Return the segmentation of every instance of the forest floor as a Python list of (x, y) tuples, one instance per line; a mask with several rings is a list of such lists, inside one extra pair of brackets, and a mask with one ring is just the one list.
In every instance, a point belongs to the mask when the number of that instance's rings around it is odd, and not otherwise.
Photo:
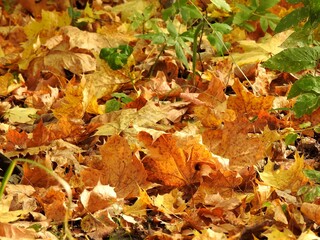
[[(308, 70), (294, 74), (267, 69), (261, 64), (284, 49), (282, 44), (294, 30), (289, 30), (274, 34), (271, 21), (265, 29), (264, 21), (250, 20), (251, 31), (226, 20), (239, 11), (239, 6), (223, 1), (174, 1), (142, 0), (113, 3), (98, 0), (86, 5), (84, 1), (74, 1), (73, 7), (66, 1), (12, 1), (0, 0), (0, 139), (2, 178), (0, 190), (0, 238), (7, 239), (275, 239), (318, 239), (320, 219), (318, 162), (320, 149), (318, 129), (320, 111), (297, 118), (292, 110), (295, 100), (286, 97), (293, 83)], [(269, 1), (276, 3), (265, 11), (281, 18), (297, 7), (282, 1)], [(209, 35), (209, 29), (216, 35)]]

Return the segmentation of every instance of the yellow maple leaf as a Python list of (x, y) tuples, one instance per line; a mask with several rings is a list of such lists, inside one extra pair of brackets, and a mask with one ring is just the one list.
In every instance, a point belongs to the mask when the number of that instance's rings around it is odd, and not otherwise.
[(65, 118), (66, 117), (72, 119), (81, 119), (83, 116), (85, 109), (83, 105), (83, 90), (84, 88), (83, 83), (78, 84), (75, 79), (72, 79), (68, 84), (65, 91), (65, 97), (60, 101), (60, 105), (53, 110), (53, 113), (57, 119)]
[(142, 217), (147, 215), (146, 208), (147, 210), (147, 207), (152, 205), (152, 201), (148, 195), (146, 191), (140, 188), (140, 193), (138, 198), (134, 204), (130, 206), (129, 205), (125, 205), (123, 210), (124, 214), (134, 216)]
[(164, 213), (169, 214), (175, 214), (182, 213), (186, 208), (186, 204), (184, 200), (182, 199), (183, 193), (178, 190), (179, 189), (174, 189), (169, 193), (162, 195), (156, 195), (158, 196), (152, 198), (153, 200), (153, 205), (159, 208), (158, 209), (158, 210)]
[(277, 170), (274, 170), (274, 167), (275, 163), (270, 161), (268, 163), (264, 168), (264, 172), (260, 173), (261, 178), (265, 184), (269, 185), (281, 190), (290, 190), (294, 193), (296, 191), (308, 181), (306, 176), (303, 174), (304, 164), (304, 159), (302, 155), (301, 158), (297, 152), (295, 155), (295, 161), (291, 166), (289, 169), (285, 169), (281, 168)]

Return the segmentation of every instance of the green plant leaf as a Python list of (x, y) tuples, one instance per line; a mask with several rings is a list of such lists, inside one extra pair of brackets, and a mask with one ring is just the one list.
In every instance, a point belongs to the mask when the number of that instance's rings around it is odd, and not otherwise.
[(124, 93), (113, 93), (110, 95), (121, 100), (121, 102), (125, 103), (126, 104), (133, 101), (132, 98), (131, 98)]
[(264, 12), (268, 9), (272, 7), (278, 3), (280, 1), (278, 0), (267, 0), (269, 1), (261, 0), (263, 1), (259, 1), (259, 5), (257, 9), (255, 10), (258, 12)]
[(307, 185), (300, 188), (297, 193), (298, 196), (302, 196), (304, 202), (313, 202), (318, 198), (320, 197), (320, 187), (319, 185), (311, 186), (307, 186)]
[(166, 21), (176, 14), (177, 10), (174, 4), (172, 5), (168, 8), (164, 9), (162, 12), (162, 17), (164, 21)]
[(225, 11), (230, 12), (231, 10), (231, 8), (229, 4), (224, 0), (211, 0), (211, 3), (217, 7), (219, 9), (221, 9)]
[(108, 100), (105, 104), (105, 112), (107, 113), (115, 111), (120, 110), (121, 107), (121, 103), (115, 99), (112, 99)]
[(303, 173), (311, 180), (317, 183), (320, 183), (320, 171), (315, 170), (311, 169), (305, 169), (307, 170), (303, 170)]
[(301, 124), (299, 124), (299, 128), (304, 129), (305, 129), (311, 126), (311, 122), (309, 120), (308, 122), (304, 122)]
[(121, 45), (116, 48), (102, 48), (100, 52), (99, 57), (107, 62), (110, 67), (114, 70), (121, 69), (127, 62), (128, 57), (130, 56), (133, 50), (133, 49), (131, 46), (127, 45)]
[(293, 84), (287, 97), (288, 99), (292, 99), (292, 98), (297, 96), (302, 93), (307, 92), (314, 92), (320, 94), (320, 77), (316, 77), (308, 74), (302, 77)]
[(260, 23), (261, 29), (264, 31), (262, 32), (266, 32), (268, 28), (269, 25), (268, 20), (267, 18), (261, 17), (260, 19)]
[(281, 45), (281, 47), (287, 48), (298, 47), (305, 47), (310, 45), (312, 41), (312, 35), (311, 30), (303, 28), (298, 30), (297, 30), (290, 35)]
[(303, 94), (302, 94), (298, 97), (294, 106), (293, 109), (297, 118), (299, 118), (305, 114), (310, 114), (319, 107), (319, 96), (315, 94), (311, 93), (305, 93)]
[(263, 65), (265, 67), (273, 70), (277, 70), (285, 72), (289, 72), (294, 73), (302, 70), (307, 69), (315, 68), (320, 57), (320, 47), (304, 47), (300, 48), (292, 48), (286, 49), (267, 60)]
[(171, 37), (176, 38), (177, 38), (179, 34), (175, 26), (172, 21), (167, 21), (167, 29), (169, 33), (171, 36)]
[(318, 125), (314, 127), (314, 131), (317, 133), (320, 133), (320, 126)]
[(288, 134), (287, 134), (285, 138), (285, 142), (286, 146), (293, 144), (295, 142), (299, 135), (296, 133), (290, 133)]
[(202, 17), (201, 11), (200, 11), (193, 5), (189, 5), (185, 4), (187, 5), (182, 5), (181, 8), (180, 12), (183, 20), (185, 21), (183, 22), (187, 22), (192, 19), (201, 19)]
[(251, 9), (241, 4), (237, 4), (237, 6), (240, 10), (240, 11), (236, 13), (233, 19), (233, 24), (237, 25), (241, 25), (245, 22), (249, 20), (252, 15), (254, 11), (254, 10)]
[(151, 40), (153, 44), (161, 44), (165, 43), (167, 39), (165, 34), (163, 33), (148, 33), (146, 34), (138, 35), (139, 38)]
[(230, 33), (232, 31), (232, 27), (230, 25), (223, 23), (213, 23), (212, 25), (211, 23), (211, 28), (215, 31), (222, 32), (220, 33), (226, 34)]
[(189, 68), (188, 61), (186, 57), (182, 47), (181, 46), (179, 42), (176, 42), (175, 47), (175, 51), (177, 55), (177, 57), (184, 65), (188, 70)]
[(292, 27), (297, 26), (298, 26), (299, 23), (308, 17), (309, 13), (309, 12), (308, 8), (304, 7), (302, 8), (298, 8), (294, 10), (290, 13), (281, 19), (276, 28), (275, 31), (277, 33), (284, 31)]

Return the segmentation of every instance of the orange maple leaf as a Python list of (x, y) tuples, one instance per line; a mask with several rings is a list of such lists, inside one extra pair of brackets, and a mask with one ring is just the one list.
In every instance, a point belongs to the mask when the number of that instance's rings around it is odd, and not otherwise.
[(237, 114), (238, 118), (243, 117), (249, 118), (256, 117), (261, 110), (269, 110), (273, 107), (272, 106), (274, 98), (273, 96), (256, 96), (252, 93), (249, 92), (241, 83), (238, 79), (235, 79), (234, 84), (232, 87), (236, 94), (236, 96), (230, 96), (228, 99), (227, 108), (230, 109), (234, 110)]
[(188, 139), (180, 139), (177, 137), (170, 134), (165, 134), (161, 136), (154, 142), (151, 135), (145, 132), (140, 132), (138, 137), (144, 144), (148, 151), (147, 156), (142, 160), (148, 174), (148, 181), (159, 182), (167, 186), (178, 187), (194, 183), (199, 182), (201, 178), (200, 171), (196, 170), (203, 164), (206, 164), (212, 167), (213, 169), (221, 167), (221, 163), (216, 159), (213, 156), (209, 150), (204, 145), (200, 144), (196, 138), (189, 137)]
[[(122, 198), (131, 197), (135, 197), (139, 195), (139, 186), (143, 186), (146, 182), (146, 172), (142, 164), (138, 158), (133, 154), (128, 143), (126, 139), (117, 135), (115, 135), (110, 137), (106, 143), (100, 148), (102, 159), (99, 163), (99, 167), (95, 162), (94, 165), (96, 166), (91, 166), (95, 171), (96, 176), (92, 176), (94, 180), (90, 184), (97, 184), (97, 181), (100, 180), (101, 184), (107, 185), (108, 184), (113, 187), (114, 187), (118, 197)], [(81, 175), (84, 176), (85, 172)]]
[(266, 148), (266, 147), (260, 135), (250, 134), (249, 133), (252, 127), (248, 123), (247, 119), (243, 119), (237, 121), (225, 123), (223, 129), (219, 129), (215, 130), (207, 129), (203, 134), (203, 138), (204, 144), (206, 144), (212, 152), (218, 155), (230, 159), (230, 167), (234, 169), (238, 169), (246, 166), (250, 166), (258, 163), (264, 157)]

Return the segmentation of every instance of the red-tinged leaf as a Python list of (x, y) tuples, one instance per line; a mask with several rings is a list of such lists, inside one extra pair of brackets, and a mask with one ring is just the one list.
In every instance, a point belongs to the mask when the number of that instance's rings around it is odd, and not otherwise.
[(27, 133), (23, 131), (21, 132), (16, 131), (18, 130), (9, 129), (6, 135), (6, 139), (7, 141), (5, 147), (6, 150), (8, 151), (19, 150), (27, 148), (27, 144), (29, 140)]
[(33, 147), (38, 146), (45, 145), (49, 144), (52, 139), (51, 140), (50, 132), (43, 123), (42, 120), (37, 124), (37, 125), (32, 134), (32, 138), (28, 143), (28, 147)]

